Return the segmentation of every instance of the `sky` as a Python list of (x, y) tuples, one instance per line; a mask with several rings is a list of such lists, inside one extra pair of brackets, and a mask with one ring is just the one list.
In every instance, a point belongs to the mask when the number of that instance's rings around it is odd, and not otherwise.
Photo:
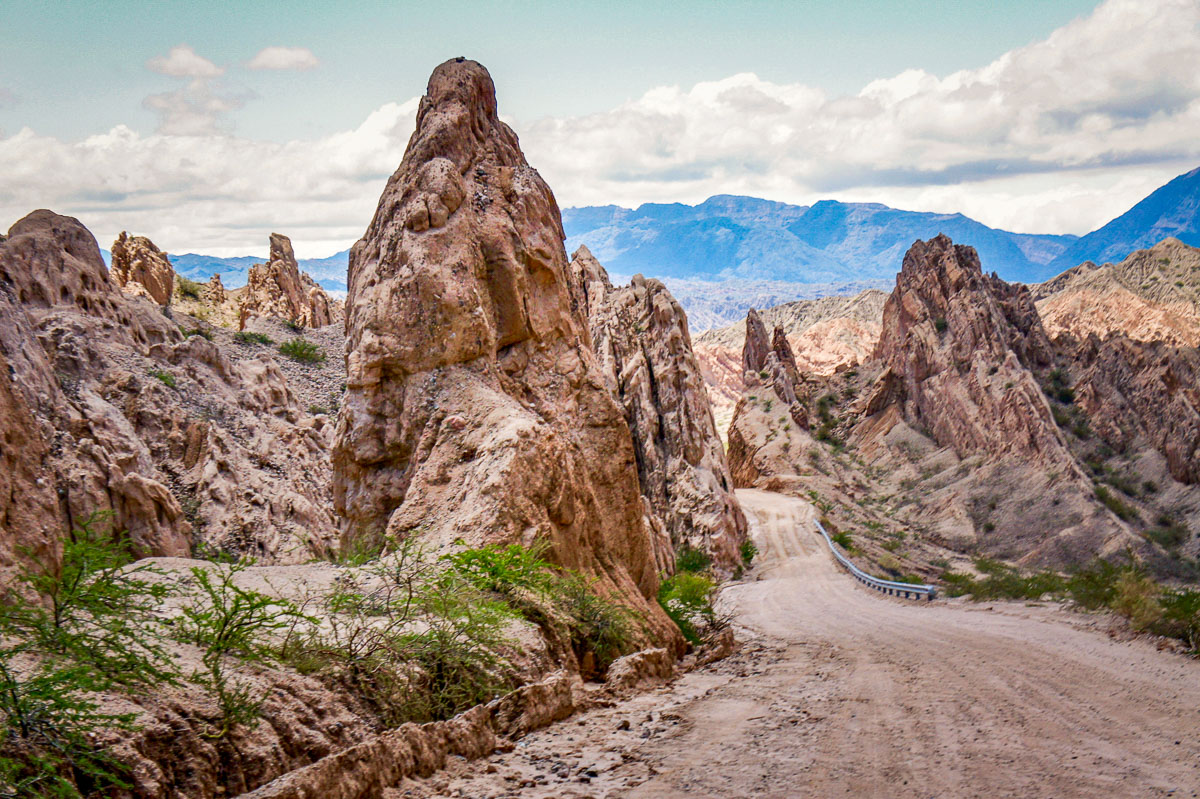
[(1025, 232), (1081, 234), (1098, 227), (1171, 178), (1200, 165), (1200, 0), (1058, 0), (887, 2), (876, 0), (605, 2), (271, 3), (167, 2), (0, 1), (0, 229), (39, 206), (78, 216), (106, 247), (121, 229), (150, 237), (164, 250), (225, 255), (262, 253), (271, 230), (291, 235), (299, 257), (320, 257), (347, 247), (362, 234), (412, 132), (417, 102), (434, 65), (461, 54), (486, 64), (496, 81), (501, 115), (519, 134), (527, 159), (547, 178), (562, 206), (700, 201), (721, 192), (804, 204), (821, 199), (880, 202), (905, 209), (964, 213), (992, 226)]

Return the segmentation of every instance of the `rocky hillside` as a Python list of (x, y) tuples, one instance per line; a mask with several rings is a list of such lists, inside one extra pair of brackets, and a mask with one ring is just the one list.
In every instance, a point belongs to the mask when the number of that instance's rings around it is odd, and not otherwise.
[[(1195, 459), (1196, 399), (1188, 387), (1196, 350), (1114, 336), (1106, 340), (1047, 335), (1029, 289), (984, 274), (975, 251), (939, 237), (911, 247), (883, 312), (881, 336), (870, 358), (855, 369), (824, 378), (810, 373), (794, 393), (807, 412), (810, 435), (795, 419), (795, 403), (776, 379), (748, 384), (730, 429), (730, 466), (738, 485), (788, 485), (795, 491), (817, 488), (829, 499), (831, 521), (853, 526), (874, 543), (893, 542), (875, 561), (896, 574), (922, 569), (921, 548), (932, 545), (954, 552), (982, 552), (1009, 560), (1064, 566), (1132, 550), (1166, 573), (1187, 573), (1197, 549), (1200, 498), (1191, 469)], [(747, 320), (746, 357), (753, 360), (764, 336), (754, 318)], [(920, 543), (907, 541), (912, 530), (920, 531)]]
[(1044, 325), (1049, 335), (1069, 334), (1075, 337), (1125, 335), (1141, 341), (1160, 341), (1193, 348), (1200, 344), (1200, 251), (1173, 238), (1167, 238), (1148, 249), (1136, 251), (1119, 263), (1108, 263), (1098, 266), (1090, 261), (1070, 269), (1051, 280), (1031, 287)]
[[(628, 287), (614, 288), (604, 268), (584, 246), (571, 257), (572, 300), (578, 312), (589, 322), (590, 341), (610, 390), (622, 406), (633, 437), (639, 479), (653, 529), (665, 528), (672, 545), (669, 554), (687, 547), (705, 552), (724, 574), (742, 567), (741, 544), (746, 540), (746, 522), (733, 491), (733, 483), (690, 337), (687, 316), (662, 283), (636, 276)], [(658, 567), (667, 574), (674, 570), (670, 557)]]
[[(835, 296), (785, 303), (757, 313), (765, 325), (784, 331), (800, 373), (827, 376), (865, 360), (874, 348), (879, 336), (885, 293), (877, 290), (868, 290), (851, 296)], [(695, 348), (720, 431), (724, 435), (736, 404), (743, 392), (742, 350), (745, 339), (746, 324), (740, 321), (735, 324), (702, 333), (697, 337)]]

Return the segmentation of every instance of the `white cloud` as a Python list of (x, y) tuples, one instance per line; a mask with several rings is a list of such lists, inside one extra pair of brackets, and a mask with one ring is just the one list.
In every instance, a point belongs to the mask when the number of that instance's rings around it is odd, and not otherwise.
[(265, 48), (255, 55), (246, 65), (249, 69), (258, 70), (307, 70), (317, 67), (319, 62), (315, 55), (309, 49), (300, 47), (285, 47), (274, 46)]
[(146, 66), (154, 72), (174, 77), (201, 78), (213, 78), (222, 75), (225, 70), (207, 59), (197, 54), (190, 45), (181, 44), (172, 48), (166, 56), (158, 56), (147, 61)]
[[(1109, 0), (1091, 14), (1073, 21), (1040, 42), (1009, 52), (988, 65), (942, 77), (914, 70), (872, 82), (854, 96), (831, 97), (805, 84), (776, 84), (747, 73), (688, 87), (659, 87), (613, 109), (572, 118), (513, 121), (530, 162), (546, 177), (563, 205), (701, 200), (716, 193), (748, 194), (801, 203), (823, 198), (875, 201), (916, 210), (960, 211), (994, 226), (1031, 232), (1086, 232), (1121, 212), (1167, 179), (1200, 163), (1200, 0)], [(74, 144), (22, 130), (0, 141), (0, 227), (39, 206), (81, 216), (105, 245), (123, 228), (149, 235), (169, 251), (201, 250), (223, 254), (260, 251), (270, 229), (291, 234), (302, 256), (323, 255), (349, 245), (366, 227), (387, 177), (398, 164), (414, 123), (417, 100), (385, 105), (354, 129), (315, 140), (274, 143), (228, 136), (225, 120), (243, 99), (219, 88), (220, 68), (181, 45), (156, 62), (164, 73), (189, 80), (180, 89), (145, 100), (163, 119), (158, 133), (146, 136), (122, 126)]]

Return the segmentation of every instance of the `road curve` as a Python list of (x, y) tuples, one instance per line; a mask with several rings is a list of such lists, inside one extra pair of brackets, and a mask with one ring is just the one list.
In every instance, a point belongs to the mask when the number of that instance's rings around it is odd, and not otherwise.
[(813, 508), (801, 500), (762, 491), (738, 491), (760, 553), (751, 581), (733, 584), (722, 595), (748, 645), (733, 658), (687, 675), (672, 686), (550, 728), (522, 741), (515, 751), (399, 787), (394, 796), (569, 797), (945, 797), (1192, 797), (1200, 795), (1200, 663), (1138, 641), (1112, 641), (1095, 618), (1058, 609), (1012, 603), (916, 602), (884, 597), (859, 586), (836, 566), (812, 524)]

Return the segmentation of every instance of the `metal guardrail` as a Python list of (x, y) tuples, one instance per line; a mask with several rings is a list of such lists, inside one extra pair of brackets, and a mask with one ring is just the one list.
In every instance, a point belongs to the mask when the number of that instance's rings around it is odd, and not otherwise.
[(814, 520), (817, 528), (823, 536), (836, 560), (849, 571), (851, 575), (861, 583), (873, 589), (889, 595), (919, 599), (923, 597), (929, 601), (936, 597), (936, 587), (931, 585), (905, 583), (880, 579), (872, 576), (864, 572), (856, 566), (846, 557), (835, 543), (819, 520)]

